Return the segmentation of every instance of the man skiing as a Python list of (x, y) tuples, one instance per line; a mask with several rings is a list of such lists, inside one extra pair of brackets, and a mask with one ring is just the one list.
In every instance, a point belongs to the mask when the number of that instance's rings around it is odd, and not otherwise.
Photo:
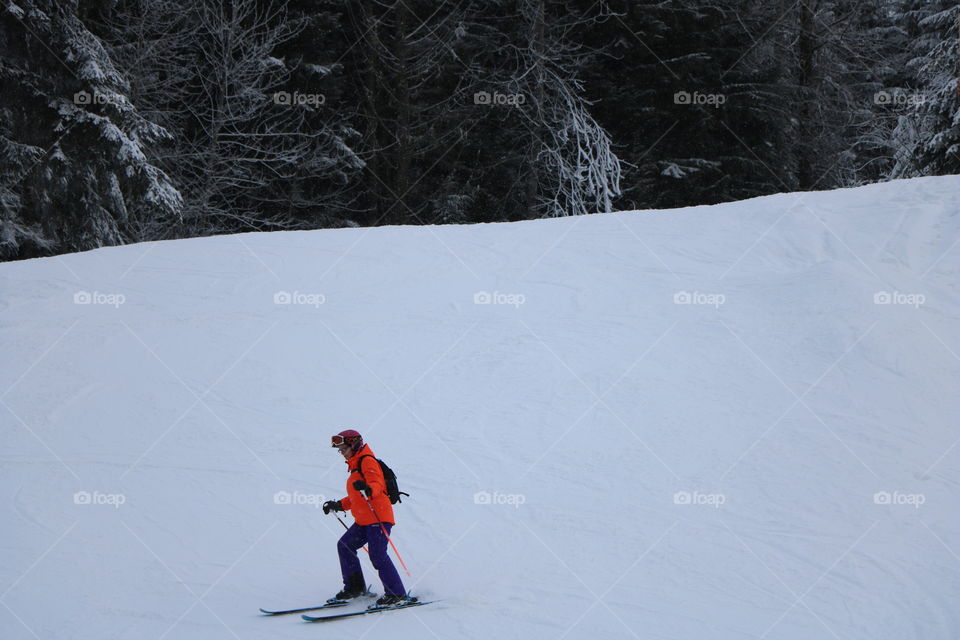
[(407, 595), (400, 577), (392, 561), (387, 554), (388, 536), (395, 522), (392, 506), (382, 470), (372, 451), (357, 431), (349, 429), (332, 436), (332, 444), (345, 458), (349, 474), (346, 485), (347, 496), (339, 501), (326, 501), (322, 508), (326, 515), (331, 511), (350, 511), (356, 521), (339, 540), (337, 546), (344, 586), (331, 600), (347, 600), (367, 594), (366, 584), (357, 552), (364, 544), (368, 545), (370, 559), (383, 584), (384, 594), (375, 602), (379, 607), (416, 602), (418, 600)]

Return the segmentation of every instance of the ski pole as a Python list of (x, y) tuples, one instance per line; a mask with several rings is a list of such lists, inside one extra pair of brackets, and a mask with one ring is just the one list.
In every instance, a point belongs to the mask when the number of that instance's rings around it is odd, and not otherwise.
[[(346, 524), (339, 517), (339, 516), (335, 514), (336, 519), (337, 519), (346, 530), (349, 530)], [(369, 554), (370, 553), (365, 544), (362, 548), (365, 551)]]
[(361, 492), (361, 495), (369, 506), (379, 525), (383, 533), (396, 554), (408, 577), (413, 577), (403, 560), (391, 538), (375, 510), (370, 499)]

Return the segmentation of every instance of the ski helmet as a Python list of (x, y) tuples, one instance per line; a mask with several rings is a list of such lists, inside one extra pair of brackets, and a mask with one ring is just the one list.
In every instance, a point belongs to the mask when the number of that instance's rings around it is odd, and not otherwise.
[(331, 437), (332, 447), (339, 447), (345, 444), (349, 446), (354, 453), (364, 446), (361, 434), (354, 429), (347, 429)]

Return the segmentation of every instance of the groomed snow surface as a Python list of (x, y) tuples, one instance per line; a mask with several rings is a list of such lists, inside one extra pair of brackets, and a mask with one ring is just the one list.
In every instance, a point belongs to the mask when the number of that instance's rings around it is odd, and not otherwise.
[[(3, 516), (0, 528), (0, 639), (21, 639), (549, 638), (954, 640), (960, 636), (960, 323), (960, 178), (944, 176), (821, 193), (779, 195), (717, 206), (478, 226), (396, 227), (240, 235), (137, 245), (0, 265), (0, 422)], [(405, 586), (436, 605), (320, 625), (258, 615), (258, 608), (306, 606), (322, 601), (340, 588), (335, 543), (343, 528), (318, 505), (344, 496), (345, 469), (328, 436), (353, 426), (394, 469), (411, 497), (398, 506), (394, 540), (411, 573)], [(381, 588), (365, 557), (367, 580)]]

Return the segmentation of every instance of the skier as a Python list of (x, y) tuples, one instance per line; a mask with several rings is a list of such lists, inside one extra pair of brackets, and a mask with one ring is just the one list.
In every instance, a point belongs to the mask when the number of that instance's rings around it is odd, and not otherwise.
[(400, 577), (392, 561), (387, 554), (388, 536), (395, 522), (393, 511), (380, 465), (369, 446), (365, 444), (357, 431), (349, 429), (332, 436), (332, 445), (345, 457), (349, 474), (346, 485), (348, 495), (341, 500), (324, 502), (323, 509), (325, 514), (334, 511), (350, 511), (356, 521), (339, 540), (337, 546), (344, 587), (333, 599), (346, 600), (367, 594), (366, 584), (357, 552), (364, 544), (369, 545), (369, 557), (383, 584), (384, 594), (375, 602), (379, 607), (417, 602), (417, 598), (413, 598), (407, 595)]

